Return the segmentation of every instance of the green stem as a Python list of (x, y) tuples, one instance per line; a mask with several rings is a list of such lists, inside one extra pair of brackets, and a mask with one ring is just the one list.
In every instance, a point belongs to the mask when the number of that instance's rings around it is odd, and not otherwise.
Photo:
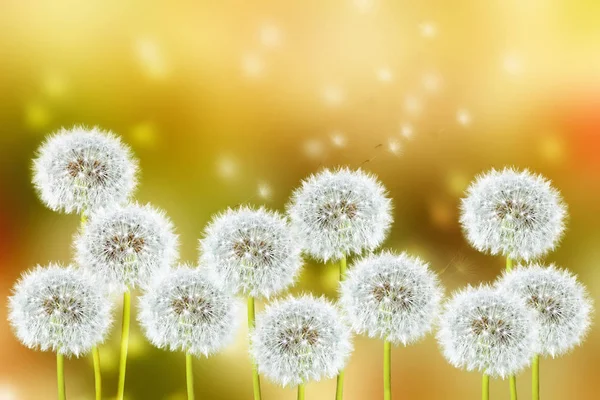
[(510, 385), (510, 399), (513, 400), (517, 400), (517, 391), (516, 376), (512, 375), (511, 375), (509, 379)]
[(123, 400), (124, 396), (125, 382), (125, 377), (127, 357), (130, 325), (130, 314), (131, 296), (129, 290), (126, 290), (124, 294), (123, 301), (122, 333), (121, 334), (120, 359), (119, 370), (118, 387), (117, 400)]
[(304, 400), (305, 398), (305, 385), (303, 384), (299, 384), (298, 387), (298, 391), (297, 400)]
[(187, 390), (188, 400), (194, 400), (194, 392), (193, 371), (193, 359), (191, 354), (190, 353), (186, 353), (186, 376)]
[(57, 373), (58, 395), (58, 400), (66, 400), (66, 391), (64, 375), (64, 357), (62, 353), (57, 352)]
[(489, 400), (489, 376), (485, 374), (483, 374), (482, 381), (482, 400)]
[[(247, 302), (248, 326), (249, 334), (251, 334), (254, 329), (255, 325), (255, 299), (252, 297), (248, 297)], [(260, 400), (261, 396), (260, 379), (256, 363), (252, 360), (253, 386), (254, 400)]]
[(97, 345), (92, 348), (93, 363), (95, 382), (95, 400), (101, 400), (101, 379), (100, 360), (99, 351)]
[(539, 400), (540, 397), (539, 392), (539, 355), (535, 355), (533, 359), (532, 368), (532, 400)]
[(391, 389), (391, 344), (387, 339), (384, 343), (384, 400), (391, 400), (392, 396)]
[[(339, 372), (337, 377), (336, 392), (336, 400), (343, 400), (343, 390), (344, 372), (343, 370)], [(341, 257), (339, 264), (339, 278), (340, 282), (344, 281), (346, 276), (347, 264), (346, 256), (345, 255)]]

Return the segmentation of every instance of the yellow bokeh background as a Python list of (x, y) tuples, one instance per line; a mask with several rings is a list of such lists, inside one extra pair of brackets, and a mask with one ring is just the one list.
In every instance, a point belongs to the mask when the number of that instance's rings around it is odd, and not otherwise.
[[(31, 186), (30, 162), (46, 133), (75, 124), (97, 125), (120, 134), (139, 158), (142, 171), (137, 200), (163, 207), (175, 223), (181, 239), (181, 261), (197, 260), (197, 240), (213, 213), (245, 202), (281, 210), (301, 179), (322, 168), (344, 165), (377, 173), (394, 200), (394, 227), (384, 247), (410, 251), (429, 261), (450, 292), (465, 285), (492, 281), (501, 271), (504, 260), (475, 252), (464, 239), (458, 222), (458, 204), (466, 186), (480, 171), (512, 165), (545, 174), (561, 191), (570, 211), (568, 230), (559, 248), (543, 259), (574, 270), (598, 304), (600, 282), (600, 1), (489, 0), (423, 0), (191, 1), (3, 0), (0, 5), (0, 294), (5, 300), (20, 273), (36, 265), (72, 259), (71, 241), (79, 222), (78, 216), (54, 213), (43, 206)], [(472, 399), (480, 396), (480, 375), (454, 369), (443, 359), (432, 336), (414, 346), (393, 349), (393, 399)], [(20, 345), (9, 330), (5, 306), (0, 308), (0, 400), (55, 399), (55, 360), (52, 354), (32, 351)], [(134, 322), (127, 373), (127, 399), (185, 400), (185, 357), (151, 347)], [(560, 359), (541, 361), (542, 396), (545, 400), (596, 399), (600, 349), (600, 330), (594, 325), (584, 345)], [(244, 327), (233, 345), (218, 356), (194, 361), (197, 398), (226, 400), (253, 398)], [(382, 342), (358, 337), (346, 375), (345, 400), (382, 399)], [(291, 291), (336, 297), (336, 267), (307, 260), (300, 282)], [(91, 399), (94, 390), (90, 357), (65, 362), (68, 399)], [(105, 396), (116, 395), (119, 322), (101, 351)], [(307, 385), (306, 399), (333, 399), (335, 379)], [(264, 400), (295, 399), (295, 390), (281, 388), (263, 379)], [(508, 398), (508, 383), (496, 380), (491, 383), (492, 399)], [(519, 398), (530, 398), (529, 370), (518, 376)]]

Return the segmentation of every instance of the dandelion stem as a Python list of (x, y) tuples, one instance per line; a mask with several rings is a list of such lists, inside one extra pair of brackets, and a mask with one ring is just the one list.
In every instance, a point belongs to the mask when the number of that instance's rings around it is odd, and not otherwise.
[(125, 377), (127, 357), (129, 337), (130, 319), (130, 310), (131, 296), (129, 290), (126, 290), (123, 298), (123, 310), (122, 327), (121, 340), (120, 355), (119, 374), (118, 387), (117, 400), (123, 400), (124, 396), (125, 381)]
[(95, 400), (102, 400), (101, 393), (101, 378), (100, 359), (98, 347), (94, 346), (92, 349), (93, 363), (94, 370), (95, 386)]
[(58, 400), (66, 400), (66, 392), (64, 374), (64, 357), (62, 353), (57, 352), (57, 373), (58, 395)]
[(517, 400), (517, 394), (516, 377), (513, 375), (511, 375), (509, 379), (510, 383), (510, 399), (513, 400)]
[(186, 374), (187, 392), (187, 396), (188, 400), (194, 400), (194, 394), (193, 371), (193, 359), (191, 354), (190, 353), (186, 353)]
[[(252, 360), (253, 386), (254, 400), (260, 400), (261, 398), (260, 378), (258, 372), (257, 366), (254, 360)], [(248, 297), (247, 301), (248, 323), (248, 329), (250, 334), (254, 330), (255, 324), (255, 301), (253, 297)]]
[(299, 384), (298, 387), (298, 391), (297, 400), (304, 400), (305, 398), (305, 385), (303, 384)]
[(482, 400), (489, 400), (489, 376), (485, 374), (483, 374), (482, 381)]
[[(336, 400), (343, 400), (343, 390), (344, 372), (343, 370), (339, 372), (337, 377), (336, 394)], [(347, 264), (345, 255), (343, 255), (340, 260), (339, 267), (339, 278), (340, 282), (344, 281), (346, 274)]]
[[(516, 376), (512, 375), (509, 377), (510, 393), (510, 399), (513, 400), (517, 400), (517, 393)], [(506, 257), (506, 271), (509, 272), (512, 270), (513, 266), (513, 261), (510, 257)]]
[(535, 355), (533, 359), (532, 368), (532, 400), (539, 400), (540, 396), (539, 395), (539, 355)]
[(391, 389), (391, 343), (385, 339), (384, 344), (384, 400), (391, 400), (392, 396)]

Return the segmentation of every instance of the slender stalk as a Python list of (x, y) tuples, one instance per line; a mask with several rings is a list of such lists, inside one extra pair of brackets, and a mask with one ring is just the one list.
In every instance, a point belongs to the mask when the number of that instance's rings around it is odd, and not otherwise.
[(513, 400), (517, 400), (517, 389), (516, 378), (513, 374), (509, 379), (510, 383), (510, 399)]
[[(343, 400), (343, 390), (344, 374), (343, 370), (339, 372), (337, 377), (336, 392), (336, 400)], [(346, 276), (347, 262), (345, 255), (341, 257), (339, 265), (339, 278), (340, 282), (344, 281)]]
[(97, 345), (92, 348), (93, 363), (95, 382), (95, 400), (102, 400), (101, 393), (101, 379), (100, 360), (99, 351)]
[(125, 381), (125, 377), (127, 357), (130, 325), (130, 314), (131, 296), (129, 290), (124, 292), (123, 302), (123, 306), (122, 329), (121, 336), (120, 357), (119, 372), (118, 387), (117, 400), (123, 400), (124, 396)]
[(297, 400), (304, 400), (305, 398), (305, 385), (303, 384), (299, 384), (298, 387), (298, 391)]
[(64, 375), (64, 356), (57, 351), (57, 373), (58, 395), (58, 400), (66, 400), (66, 391)]
[[(248, 297), (247, 301), (248, 323), (248, 329), (250, 334), (254, 330), (255, 324), (255, 299), (252, 297)], [(257, 366), (254, 360), (252, 360), (253, 386), (254, 400), (260, 400), (261, 398), (260, 378), (258, 372)]]
[(482, 381), (482, 400), (489, 400), (489, 376), (485, 374), (483, 374)]
[(533, 359), (532, 368), (532, 400), (539, 400), (540, 397), (539, 392), (539, 355), (535, 355)]
[(506, 260), (506, 271), (509, 272), (512, 270), (513, 266), (513, 261), (512, 259), (507, 257)]
[(391, 344), (387, 339), (384, 343), (384, 400), (391, 400), (392, 396), (391, 387)]
[(186, 376), (187, 390), (187, 394), (188, 400), (194, 400), (194, 393), (193, 370), (193, 359), (191, 354), (190, 353), (186, 353)]

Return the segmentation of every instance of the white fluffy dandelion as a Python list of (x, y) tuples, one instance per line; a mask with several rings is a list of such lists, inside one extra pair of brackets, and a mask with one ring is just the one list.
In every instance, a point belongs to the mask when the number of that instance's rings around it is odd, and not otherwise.
[(127, 202), (137, 184), (136, 174), (138, 169), (137, 162), (133, 157), (129, 148), (121, 142), (120, 137), (96, 127), (88, 129), (78, 125), (70, 129), (62, 129), (52, 135), (41, 145), (33, 165), (33, 182), (43, 202), (51, 209), (57, 211), (83, 213), (97, 208)]
[(431, 330), (434, 322), (438, 315), (443, 291), (436, 276), (421, 259), (402, 253), (398, 255), (387, 251), (380, 254), (368, 256), (356, 262), (349, 270), (347, 278), (341, 285), (341, 305), (355, 332), (366, 334), (370, 337), (379, 338), (393, 343), (407, 345), (420, 339)]
[(146, 336), (152, 344), (160, 348), (166, 347), (171, 351), (183, 351), (197, 356), (201, 355), (208, 356), (221, 350), (233, 340), (238, 324), (236, 303), (234, 297), (215, 282), (202, 270), (197, 268), (179, 267), (162, 274), (152, 281), (145, 294), (140, 297), (138, 318)]
[(77, 357), (88, 352), (95, 346), (104, 341), (111, 325), (111, 304), (106, 286), (93, 275), (83, 270), (70, 266), (63, 268), (58, 264), (51, 263), (46, 267), (40, 267), (25, 273), (15, 285), (12, 295), (9, 299), (9, 312), (8, 319), (18, 339), (27, 347), (44, 351), (50, 350), (62, 355)]
[(343, 322), (337, 310), (330, 302), (310, 296), (304, 296), (297, 298), (291, 297), (285, 300), (273, 303), (259, 316), (256, 328), (251, 338), (251, 353), (256, 361), (260, 373), (282, 386), (295, 385), (303, 385), (309, 381), (318, 381), (323, 378), (331, 378), (344, 368), (352, 349), (350, 329)]
[(230, 209), (215, 217), (206, 228), (204, 238), (200, 240), (200, 264), (212, 270), (234, 293), (250, 297), (268, 297), (289, 287), (296, 279), (302, 266), (301, 251), (293, 235), (286, 218), (279, 214), (262, 208), (256, 209), (241, 207), (237, 209)]
[(378, 247), (385, 238), (392, 222), (392, 205), (385, 189), (374, 176), (359, 170), (353, 171), (345, 168), (334, 170), (326, 169), (315, 175), (311, 175), (293, 194), (287, 209), (294, 229), (307, 253), (316, 258), (326, 261), (333, 259), (340, 259), (352, 253), (360, 253), (364, 250), (372, 250)]
[(526, 170), (519, 171), (506, 167), (503, 171), (492, 170), (478, 177), (468, 189), (466, 197), (462, 200), (460, 220), (469, 242), (479, 251), (486, 251), (494, 255), (499, 254), (509, 258), (527, 260), (541, 256), (554, 248), (562, 236), (565, 226), (566, 208), (559, 193), (551, 186), (549, 181), (539, 175), (535, 175)]
[(171, 266), (178, 256), (178, 239), (173, 230), (173, 225), (163, 212), (149, 205), (130, 204), (122, 207), (117, 206), (99, 210), (92, 214), (91, 218), (75, 239), (76, 259), (82, 267), (93, 271), (106, 278), (113, 287), (122, 291), (146, 285), (154, 274)]
[(591, 323), (592, 303), (582, 284), (578, 282), (575, 276), (566, 270), (557, 268), (553, 265), (546, 267), (539, 264), (534, 264), (527, 266), (520, 266), (510, 272), (506, 272), (497, 283), (498, 290), (511, 292), (522, 298), (530, 309), (534, 311), (539, 325), (539, 351), (540, 355), (556, 357), (566, 353), (581, 343), (589, 329)]
[(446, 359), (455, 367), (480, 371), (487, 376), (504, 378), (515, 374), (529, 365), (537, 349), (537, 338), (538, 330), (534, 315), (519, 297), (504, 292), (500, 292), (488, 286), (481, 286), (477, 288), (470, 287), (455, 294), (446, 305), (441, 317), (437, 338)]

